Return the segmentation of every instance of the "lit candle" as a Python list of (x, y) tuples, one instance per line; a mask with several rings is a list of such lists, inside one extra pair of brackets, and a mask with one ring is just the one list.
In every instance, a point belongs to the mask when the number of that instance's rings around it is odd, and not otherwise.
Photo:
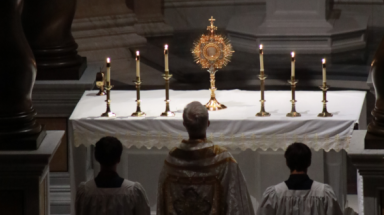
[(140, 78), (140, 53), (138, 50), (136, 53), (136, 76), (139, 80)]
[(168, 56), (168, 45), (165, 45), (164, 56), (165, 54), (165, 73), (168, 73), (169, 71)]
[(292, 52), (291, 55), (292, 59), (291, 57), (291, 77), (294, 78), (295, 76), (295, 52)]
[(111, 69), (110, 58), (107, 58), (106, 61), (107, 63), (106, 64), (107, 68), (106, 81), (110, 83), (110, 71)]
[(323, 79), (323, 83), (326, 83), (326, 59), (324, 59), (326, 58), (322, 59), (322, 69)]
[(263, 53), (263, 46), (261, 43), (259, 47), (260, 49), (259, 48), (260, 58), (260, 73), (263, 74), (264, 74), (264, 68)]

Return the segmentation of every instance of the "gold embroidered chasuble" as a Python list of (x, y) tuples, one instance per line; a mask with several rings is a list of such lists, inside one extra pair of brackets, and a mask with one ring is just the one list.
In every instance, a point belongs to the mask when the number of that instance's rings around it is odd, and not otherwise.
[(181, 144), (176, 148), (172, 149), (165, 161), (159, 180), (157, 214), (160, 215), (249, 215), (254, 213), (250, 198), (245, 181), (236, 161), (226, 149), (216, 145), (211, 142), (206, 140), (190, 141), (183, 140)]

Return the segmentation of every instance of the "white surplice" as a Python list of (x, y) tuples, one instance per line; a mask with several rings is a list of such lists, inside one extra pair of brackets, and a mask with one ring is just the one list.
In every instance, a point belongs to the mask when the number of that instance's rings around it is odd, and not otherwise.
[(195, 141), (184, 141), (178, 147), (171, 150), (165, 161), (159, 180), (157, 212), (157, 215), (214, 215), (254, 215), (254, 211), (247, 188), (245, 180), (235, 160), (229, 152), (225, 149), (205, 140)]
[(91, 181), (81, 183), (77, 191), (76, 200), (76, 215), (150, 215), (150, 209), (144, 188), (142, 187), (140, 183), (130, 181), (125, 179), (120, 188), (98, 188), (94, 180), (89, 180)]
[(343, 214), (337, 201), (334, 193), (332, 189), (329, 185), (314, 181), (310, 190), (289, 190), (285, 182), (283, 182), (275, 186), (268, 187), (263, 195), (263, 199), (257, 211), (257, 215), (341, 215)]

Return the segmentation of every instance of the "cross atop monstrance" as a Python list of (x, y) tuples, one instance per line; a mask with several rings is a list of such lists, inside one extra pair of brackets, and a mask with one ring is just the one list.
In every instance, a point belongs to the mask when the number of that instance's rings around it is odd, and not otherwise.
[(214, 26), (214, 21), (216, 21), (213, 17), (212, 15), (211, 18), (209, 20), (211, 23), (211, 25), (207, 27), (207, 31), (208, 29), (211, 33), (212, 35), (214, 31), (218, 29), (216, 28), (218, 27)]

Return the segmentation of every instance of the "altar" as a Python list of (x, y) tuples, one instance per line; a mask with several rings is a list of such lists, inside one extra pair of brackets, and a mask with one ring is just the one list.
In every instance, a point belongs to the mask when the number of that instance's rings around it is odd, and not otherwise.
[[(267, 187), (287, 179), (290, 170), (285, 166), (284, 149), (293, 142), (304, 142), (313, 150), (312, 165), (309, 170), (310, 177), (318, 181), (330, 184), (333, 188), (342, 207), (346, 206), (346, 173), (345, 164), (352, 133), (355, 126), (359, 121), (364, 106), (366, 91), (328, 91), (328, 111), (335, 116), (327, 118), (321, 118), (317, 116), (322, 111), (322, 91), (296, 91), (296, 109), (303, 116), (295, 118), (285, 117), (291, 108), (291, 91), (265, 91), (266, 110), (271, 113), (271, 117), (255, 117), (256, 113), (260, 111), (260, 91), (223, 90), (216, 92), (216, 98), (229, 108), (223, 110), (209, 112), (210, 127), (207, 132), (208, 138), (215, 143), (230, 149), (240, 166), (246, 179), (249, 191), (256, 209), (264, 191)], [(189, 138), (182, 124), (182, 111), (186, 104), (193, 101), (198, 101), (204, 104), (209, 100), (210, 91), (206, 90), (192, 91), (170, 91), (170, 108), (176, 113), (176, 117), (160, 117), (161, 113), (165, 111), (164, 90), (153, 90), (149, 91), (141, 91), (141, 110), (147, 113), (146, 117), (130, 117), (136, 109), (136, 91), (111, 91), (111, 109), (116, 114), (116, 118), (104, 118), (99, 116), (105, 111), (105, 97), (96, 95), (97, 91), (86, 91), (77, 105), (69, 121), (71, 188), (72, 200), (75, 199), (76, 188), (80, 182), (91, 179), (99, 170), (98, 164), (93, 158), (92, 146), (102, 137), (108, 135), (118, 137), (125, 147), (118, 170), (121, 176), (141, 183), (146, 190), (153, 212), (156, 207), (157, 181), (159, 173), (168, 150), (176, 146), (183, 139)]]

